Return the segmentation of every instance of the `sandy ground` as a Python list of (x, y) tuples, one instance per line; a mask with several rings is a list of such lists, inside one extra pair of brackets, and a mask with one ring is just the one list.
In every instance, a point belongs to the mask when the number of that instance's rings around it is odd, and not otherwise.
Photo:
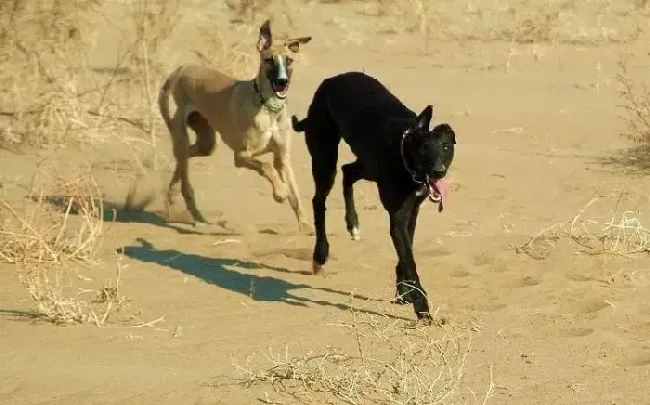
[[(457, 327), (471, 327), (473, 348), (464, 371), (467, 385), (484, 392), (491, 366), (497, 389), (488, 404), (650, 404), (647, 394), (650, 366), (650, 262), (644, 255), (629, 259), (605, 255), (579, 255), (575, 244), (563, 240), (541, 261), (513, 250), (542, 228), (572, 218), (595, 193), (629, 189), (642, 209), (649, 185), (642, 162), (625, 158), (630, 143), (619, 135), (625, 128), (617, 106), (616, 64), (623, 45), (518, 44), (496, 41), (432, 41), (426, 56), (417, 34), (379, 34), (391, 21), (353, 13), (357, 4), (314, 5), (310, 14), (298, 18), (303, 33), (315, 39), (303, 48), (308, 60), (297, 66), (290, 94), (289, 111), (303, 117), (317, 84), (327, 76), (348, 70), (363, 70), (381, 80), (415, 111), (433, 103), (436, 122), (450, 122), (457, 134), (456, 156), (449, 176), (455, 187), (442, 215), (430, 203), (421, 209), (414, 249), (420, 277), (440, 315)], [(168, 224), (155, 214), (159, 200), (139, 213), (121, 213), (104, 240), (105, 265), (82, 272), (97, 281), (113, 274), (116, 248), (126, 247), (123, 289), (144, 322), (165, 316), (155, 327), (136, 328), (118, 325), (57, 327), (18, 316), (33, 306), (10, 265), (0, 266), (0, 404), (257, 404), (263, 390), (206, 387), (216, 376), (234, 374), (233, 361), (269, 347), (301, 353), (330, 344), (350, 344), (349, 336), (331, 323), (349, 321), (351, 308), (413, 319), (412, 307), (386, 304), (393, 294), (395, 254), (389, 238), (386, 213), (381, 209), (374, 184), (359, 182), (356, 191), (363, 239), (352, 242), (345, 230), (339, 175), (326, 212), (332, 257), (325, 277), (309, 275), (313, 236), (300, 235), (289, 207), (272, 201), (270, 187), (254, 173), (234, 169), (231, 150), (222, 145), (211, 158), (195, 159), (190, 166), (199, 206), (212, 219), (224, 221), (228, 228)], [(118, 144), (103, 147), (67, 148), (17, 154), (1, 151), (3, 196), (18, 201), (39, 159), (71, 163), (95, 159), (95, 173), (108, 199), (123, 201), (134, 175), (119, 168), (130, 158)], [(295, 135), (292, 156), (302, 200), (311, 218), (312, 186), (308, 154), (300, 135)], [(147, 173), (139, 182), (138, 193), (160, 193), (170, 172), (168, 167)], [(648, 46), (641, 43), (624, 47), (637, 55), (630, 71), (638, 78), (648, 65)], [(183, 30), (194, 15), (188, 12), (176, 35), (169, 57), (182, 59)], [(171, 149), (163, 131), (157, 152), (168, 157)], [(351, 158), (348, 147), (342, 144), (340, 164)], [(378, 300), (349, 299), (351, 292)], [(110, 61), (112, 48), (95, 58)], [(214, 17), (221, 25), (228, 21), (215, 11)], [(344, 21), (349, 31), (343, 30), (331, 21)], [(599, 221), (608, 221), (606, 204)]]

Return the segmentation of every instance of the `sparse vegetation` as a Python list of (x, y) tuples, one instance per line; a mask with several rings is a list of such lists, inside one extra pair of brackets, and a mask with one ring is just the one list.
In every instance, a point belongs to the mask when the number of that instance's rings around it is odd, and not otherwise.
[[(591, 255), (608, 254), (630, 257), (635, 254), (650, 252), (650, 230), (645, 227), (640, 218), (640, 211), (638, 207), (639, 197), (624, 190), (618, 193), (606, 195), (595, 195), (571, 220), (563, 221), (542, 229), (524, 244), (516, 247), (517, 253), (524, 253), (536, 259), (545, 259), (548, 255), (548, 247), (554, 247), (561, 239), (566, 238), (577, 244), (579, 253)], [(610, 218), (606, 220), (594, 219), (599, 216), (587, 216), (588, 212), (598, 206), (601, 202), (598, 213), (603, 215), (609, 207), (610, 211)], [(631, 204), (637, 203), (635, 208), (622, 208)], [(609, 202), (610, 206), (603, 206), (603, 202)]]
[(69, 261), (91, 264), (95, 263), (101, 247), (101, 242), (105, 231), (104, 214), (101, 191), (89, 170), (77, 169), (78, 176), (71, 179), (60, 173), (54, 172), (52, 177), (44, 181), (42, 172), (37, 173), (29, 198), (20, 209), (4, 200), (0, 201), (4, 221), (0, 236), (0, 258), (5, 262), (24, 265), (50, 263), (60, 264)]
[(291, 356), (287, 349), (281, 352), (271, 351), (261, 353), (261, 361), (257, 363), (259, 356), (249, 356), (245, 364), (233, 363), (239, 374), (236, 383), (248, 388), (257, 386), (272, 389), (275, 393), (258, 399), (267, 403), (280, 403), (292, 399), (304, 404), (341, 403), (358, 405), (367, 404), (451, 404), (455, 403), (486, 404), (498, 388), (491, 378), (485, 391), (475, 394), (464, 382), (465, 367), (471, 352), (471, 331), (455, 331), (449, 326), (443, 332), (429, 328), (414, 328), (401, 321), (385, 316), (378, 316), (352, 311), (352, 322), (332, 325), (346, 329), (350, 341), (326, 347), (323, 351), (311, 351), (303, 355)]
[(35, 305), (35, 311), (26, 313), (27, 316), (59, 325), (66, 324), (93, 324), (98, 327), (105, 326), (112, 316), (124, 309), (128, 303), (127, 297), (122, 296), (119, 288), (123, 269), (122, 258), (118, 256), (117, 261), (115, 278), (106, 280), (101, 288), (95, 289), (85, 289), (79, 288), (75, 295), (69, 292), (71, 288), (66, 286), (63, 279), (70, 277), (70, 273), (57, 266), (26, 267), (19, 271), (19, 278)]
[(619, 71), (616, 76), (616, 80), (621, 88), (618, 92), (621, 104), (618, 106), (623, 109), (627, 126), (626, 136), (638, 144), (646, 145), (650, 144), (650, 95), (644, 83), (640, 84), (634, 82), (631, 77), (628, 67), (628, 62), (625, 57), (620, 57), (618, 64)]

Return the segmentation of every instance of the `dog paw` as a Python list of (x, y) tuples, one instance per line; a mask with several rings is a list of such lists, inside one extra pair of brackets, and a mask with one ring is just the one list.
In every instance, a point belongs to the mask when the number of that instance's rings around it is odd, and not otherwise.
[(430, 326), (434, 323), (433, 319), (429, 313), (421, 313), (417, 315), (418, 318), (416, 322), (419, 325), (426, 326)]
[(360, 240), (360, 229), (357, 227), (353, 227), (353, 228), (349, 230), (350, 235), (352, 240), (356, 241)]
[(299, 234), (303, 235), (307, 235), (309, 236), (314, 234), (312, 225), (309, 223), (302, 221), (299, 224)]
[(276, 187), (273, 192), (273, 197), (275, 201), (279, 203), (283, 203), (286, 201), (287, 197), (287, 192), (286, 187)]
[(393, 302), (400, 305), (409, 304), (413, 304), (413, 299), (411, 295), (412, 294), (412, 290), (408, 288), (403, 284), (399, 283), (396, 288), (395, 299), (394, 297)]
[(312, 264), (312, 274), (317, 275), (321, 274), (324, 270), (324, 264), (318, 264), (317, 262), (313, 261)]

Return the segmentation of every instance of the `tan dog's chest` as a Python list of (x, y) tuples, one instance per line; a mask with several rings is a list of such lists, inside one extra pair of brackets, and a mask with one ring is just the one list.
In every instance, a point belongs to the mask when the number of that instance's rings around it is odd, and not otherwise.
[(245, 130), (244, 145), (244, 149), (253, 154), (257, 153), (261, 153), (267, 149), (271, 143), (284, 144), (284, 133), (283, 129), (287, 125), (282, 121), (286, 119), (283, 113), (276, 114), (270, 113), (263, 108), (254, 116)]

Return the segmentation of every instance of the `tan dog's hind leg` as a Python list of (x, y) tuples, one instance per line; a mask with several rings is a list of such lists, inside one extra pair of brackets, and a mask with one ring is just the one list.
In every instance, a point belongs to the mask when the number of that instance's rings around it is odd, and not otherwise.
[(196, 142), (189, 147), (189, 158), (198, 157), (204, 157), (211, 156), (214, 152), (218, 144), (216, 133), (209, 124), (207, 119), (197, 111), (193, 111), (187, 119), (187, 125), (196, 133)]
[(292, 168), (286, 150), (283, 149), (278, 152), (274, 152), (273, 165), (279, 176), (288, 187), (288, 203), (294, 212), (299, 223), (299, 228), (301, 232), (307, 232), (312, 230), (311, 225), (308, 223), (300, 201), (299, 193)]
[(179, 110), (170, 121), (168, 126), (171, 135), (172, 145), (172, 151), (176, 161), (176, 165), (171, 179), (168, 186), (166, 202), (167, 212), (169, 219), (171, 212), (171, 206), (174, 202), (174, 198), (179, 192), (175, 190), (176, 185), (181, 181), (181, 166), (180, 162), (185, 159), (187, 144), (189, 143), (183, 135), (182, 132), (177, 130), (180, 125), (176, 122), (182, 119), (182, 115)]
[(173, 151), (176, 162), (176, 166), (171, 180), (169, 184), (167, 204), (168, 216), (170, 212), (173, 196), (173, 189), (177, 182), (181, 181), (181, 193), (185, 201), (186, 207), (194, 219), (195, 223), (207, 223), (203, 215), (197, 208), (195, 198), (195, 193), (189, 179), (189, 138), (182, 108), (179, 108), (174, 116), (170, 130), (172, 134), (173, 147)]
[(261, 161), (255, 158), (251, 157), (249, 152), (235, 152), (234, 163), (237, 168), (246, 168), (257, 172), (264, 178), (271, 183), (273, 190), (273, 196), (276, 202), (282, 203), (287, 199), (286, 190), (286, 186), (278, 176), (269, 163)]

